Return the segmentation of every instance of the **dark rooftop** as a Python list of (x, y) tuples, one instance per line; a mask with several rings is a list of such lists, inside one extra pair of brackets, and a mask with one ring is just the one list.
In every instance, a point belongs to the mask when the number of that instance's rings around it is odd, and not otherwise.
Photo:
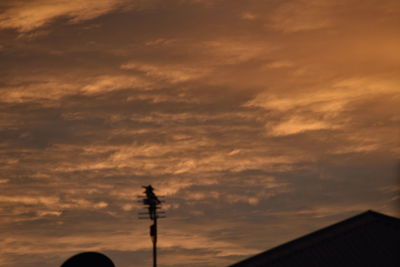
[(232, 265), (230, 267), (254, 267), (269, 266), (273, 267), (296, 266), (322, 266), (326, 267), (335, 266), (375, 266), (396, 267), (400, 266), (400, 219), (382, 214), (372, 211), (367, 211), (345, 220), (286, 243)]

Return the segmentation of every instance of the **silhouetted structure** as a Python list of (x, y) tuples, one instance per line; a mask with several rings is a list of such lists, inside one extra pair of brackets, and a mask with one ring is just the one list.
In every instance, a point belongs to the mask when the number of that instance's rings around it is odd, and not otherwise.
[(91, 267), (89, 266), (98, 267), (115, 267), (113, 263), (108, 257), (103, 254), (95, 252), (85, 252), (76, 255), (70, 258), (60, 266), (63, 267)]
[(148, 209), (148, 213), (139, 213), (139, 215), (145, 215), (145, 217), (141, 217), (141, 219), (145, 219), (150, 218), (153, 222), (153, 223), (150, 227), (150, 235), (152, 240), (153, 246), (153, 267), (157, 267), (157, 219), (162, 218), (164, 218), (164, 214), (161, 210), (160, 212), (161, 206), (161, 202), (155, 194), (154, 192), (154, 188), (150, 185), (146, 186), (142, 186), (145, 190), (146, 199), (145, 197), (142, 201), (142, 202), (147, 208)]
[(294, 240), (254, 256), (232, 265), (230, 267), (282, 267), (286, 266), (307, 267), (319, 266), (330, 267), (335, 267), (339, 266), (343, 267), (366, 266), (370, 267), (375, 266), (396, 267), (400, 266), (400, 219), (381, 214), (373, 211), (368, 211)]

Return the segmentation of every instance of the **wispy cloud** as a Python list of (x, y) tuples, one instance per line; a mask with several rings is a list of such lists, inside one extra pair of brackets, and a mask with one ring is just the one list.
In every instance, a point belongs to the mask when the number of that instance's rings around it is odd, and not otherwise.
[(123, 0), (102, 0), (94, 2), (93, 1), (79, 0), (66, 1), (62, 0), (51, 1), (47, 0), (35, 0), (30, 2), (16, 1), (10, 1), (4, 6), (6, 7), (0, 15), (0, 28), (11, 28), (16, 29), (20, 32), (28, 32), (43, 26), (51, 22), (60, 17), (66, 17), (73, 23), (91, 19), (100, 16), (117, 9), (129, 1)]
[(297, 0), (293, 1), (286, 1), (280, 6), (270, 18), (271, 22), (267, 26), (286, 32), (297, 32), (322, 29), (332, 25), (334, 17), (332, 15), (332, 11), (335, 7), (336, 3), (328, 0), (314, 0), (310, 1), (304, 0)]

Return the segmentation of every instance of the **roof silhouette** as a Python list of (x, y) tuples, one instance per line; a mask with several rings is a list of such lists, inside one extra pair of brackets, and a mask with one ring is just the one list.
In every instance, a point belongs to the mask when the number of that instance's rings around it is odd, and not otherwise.
[(334, 266), (383, 266), (388, 267), (400, 266), (400, 219), (382, 214), (372, 211), (367, 211), (350, 218), (276, 247), (244, 260), (230, 266), (233, 267), (254, 267), (269, 266), (273, 267), (296, 266), (323, 266), (327, 267)]
[(113, 263), (108, 257), (103, 254), (96, 252), (84, 252), (73, 256), (66, 261), (60, 266), (63, 267), (111, 267), (115, 267)]

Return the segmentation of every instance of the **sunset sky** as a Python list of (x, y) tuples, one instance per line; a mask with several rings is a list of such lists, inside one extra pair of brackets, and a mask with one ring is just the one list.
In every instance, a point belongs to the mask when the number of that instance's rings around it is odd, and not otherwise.
[(143, 193), (142, 185), (152, 184), (164, 198), (167, 217), (159, 222), (159, 267), (214, 267), (225, 266), (320, 228), (370, 209), (393, 216), (399, 216), (400, 100), (400, 1), (396, 0), (0, 0), (0, 266), (5, 267), (55, 267), (77, 252), (98, 251), (109, 256), (118, 267), (151, 266), (150, 220), (137, 220), (140, 208), (136, 197)]

